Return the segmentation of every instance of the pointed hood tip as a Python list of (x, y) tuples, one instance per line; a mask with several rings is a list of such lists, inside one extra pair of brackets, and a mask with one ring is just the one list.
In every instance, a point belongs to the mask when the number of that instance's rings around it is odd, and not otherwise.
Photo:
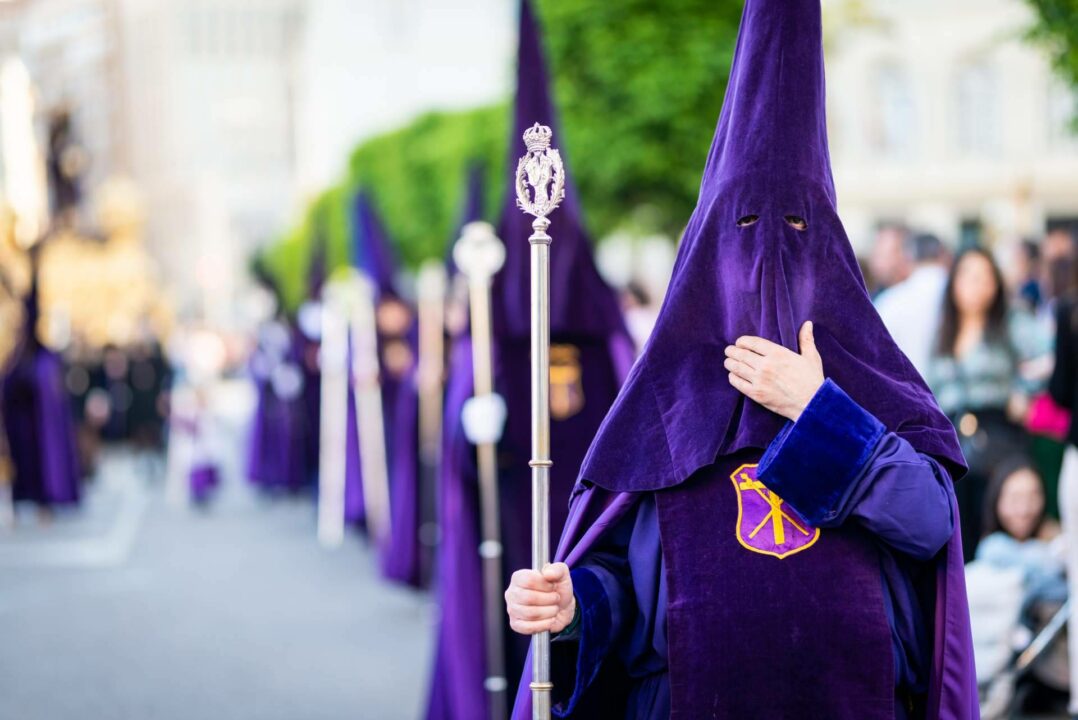
[(396, 287), (396, 275), (398, 264), (395, 252), (390, 243), (382, 222), (375, 207), (369, 190), (361, 189), (355, 193), (352, 205), (351, 228), (353, 243), (352, 265), (367, 274), (377, 288), (379, 296), (399, 297)]
[(833, 202), (835, 197), (826, 127), (826, 97), (823, 52), (821, 0), (746, 0), (726, 94), (704, 176), (703, 185), (718, 185), (733, 178), (748, 175), (766, 176), (774, 183), (789, 178), (816, 183)]
[[(617, 296), (598, 273), (582, 216), (568, 157), (561, 146), (567, 179), (564, 200), (550, 216), (551, 224), (548, 231), (553, 239), (550, 264), (551, 293), (550, 322), (551, 333), (580, 336), (610, 336), (625, 331)], [(507, 187), (514, 187), (517, 161), (525, 149), (523, 133), (537, 123), (551, 127), (555, 148), (563, 142), (549, 82), (539, 23), (530, 0), (520, 0), (519, 41), (512, 130), (507, 161)], [(498, 234), (506, 245), (507, 257), (502, 270), (494, 279), (494, 325), (496, 334), (524, 337), (530, 335), (530, 253), (527, 240), (532, 231), (531, 221), (516, 205), (514, 193), (510, 191), (506, 196), (498, 222)]]

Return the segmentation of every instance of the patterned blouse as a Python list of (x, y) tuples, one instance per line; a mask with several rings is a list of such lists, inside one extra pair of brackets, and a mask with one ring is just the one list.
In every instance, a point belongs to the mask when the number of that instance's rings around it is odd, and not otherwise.
[(952, 416), (964, 411), (1005, 410), (1013, 392), (1031, 393), (1038, 389), (1019, 377), (1018, 364), (1039, 354), (1042, 343), (1038, 341), (1039, 329), (1027, 313), (1014, 313), (1008, 319), (1008, 338), (1003, 341), (988, 341), (983, 339), (959, 358), (936, 355), (931, 359), (925, 378), (945, 415)]

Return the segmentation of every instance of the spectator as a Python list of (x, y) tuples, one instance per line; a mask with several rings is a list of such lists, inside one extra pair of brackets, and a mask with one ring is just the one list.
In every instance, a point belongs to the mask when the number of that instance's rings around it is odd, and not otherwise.
[(1032, 312), (1038, 308), (1042, 301), (1041, 268), (1041, 253), (1040, 246), (1036, 240), (1028, 238), (1018, 241), (1008, 248), (1006, 265), (1007, 271), (1007, 282), (1015, 307), (1022, 307)]
[(1024, 688), (1014, 693), (1014, 677), (1005, 671), (1013, 660), (1015, 650), (1025, 648), (1046, 617), (1051, 617), (1066, 598), (1067, 587), (1064, 577), (1063, 545), (1056, 523), (1046, 516), (1045, 488), (1032, 463), (1023, 455), (1014, 455), (1005, 459), (994, 472), (987, 491), (984, 524), (986, 536), (977, 549), (975, 561), (967, 565), (966, 573), (979, 684), (983, 687), (982, 713), (985, 718), (1011, 717), (1003, 708), (1011, 705), (1024, 706), (1038, 690), (1037, 682), (1023, 682)]
[(909, 232), (904, 226), (897, 224), (882, 224), (877, 231), (867, 263), (866, 280), (873, 297), (906, 279), (911, 271), (910, 262), (907, 255), (906, 248)]
[(1052, 541), (1059, 536), (1059, 526), (1045, 515), (1046, 499), (1043, 483), (1032, 463), (1025, 456), (1015, 455), (1003, 461), (994, 472), (986, 494), (984, 521), (984, 538), (977, 550), (976, 558), (999, 568), (1016, 568), (1022, 571), (1026, 592), (1032, 592), (1061, 578), (1063, 570), (1062, 558)]
[(947, 253), (939, 238), (930, 234), (920, 234), (909, 239), (906, 244), (907, 257), (916, 265), (908, 278), (879, 295), (876, 301), (876, 307), (885, 325), (899, 347), (907, 356), (921, 375), (925, 375), (931, 357), (933, 340), (936, 336), (939, 322), (940, 302), (947, 279), (946, 263)]
[(946, 282), (936, 347), (928, 367), (927, 380), (943, 410), (955, 425), (970, 469), (969, 475), (955, 486), (960, 509), (965, 558), (971, 560), (981, 535), (984, 496), (988, 475), (1001, 455), (1021, 446), (1023, 438), (1019, 426), (1014, 423), (1014, 399), (1021, 397), (1018, 375), (1019, 352), (1012, 338), (1013, 329), (1000, 270), (988, 252), (977, 247), (964, 250), (957, 259)]

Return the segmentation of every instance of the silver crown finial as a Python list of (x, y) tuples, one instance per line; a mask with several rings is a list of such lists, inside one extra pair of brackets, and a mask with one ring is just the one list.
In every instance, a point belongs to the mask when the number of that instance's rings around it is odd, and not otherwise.
[(532, 127), (525, 131), (523, 137), (528, 153), (539, 153), (544, 151), (550, 147), (552, 136), (552, 132), (551, 128), (535, 123)]

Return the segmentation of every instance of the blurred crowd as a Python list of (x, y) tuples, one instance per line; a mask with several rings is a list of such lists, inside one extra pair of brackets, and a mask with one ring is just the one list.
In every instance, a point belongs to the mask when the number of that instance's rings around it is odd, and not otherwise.
[[(886, 225), (879, 230), (864, 268), (878, 311), (899, 345), (922, 375), (956, 429), (970, 472), (956, 485), (980, 679), (987, 687), (1002, 677), (1013, 692), (1015, 650), (1028, 646), (1034, 632), (1057, 628), (1050, 620), (1066, 618), (1067, 576), (1078, 591), (1078, 436), (1071, 422), (1078, 378), (1074, 352), (1078, 341), (1078, 253), (1072, 227), (1055, 228), (1043, 237), (1022, 239), (990, 249), (975, 244), (952, 252), (934, 234), (913, 231), (900, 225)], [(1038, 662), (1038, 673), (1020, 679), (1018, 690), (1044, 703), (1078, 682), (1068, 676), (1061, 644), (1056, 644), (1056, 662)], [(1071, 633), (1074, 657), (1078, 660), (1078, 633)]]

